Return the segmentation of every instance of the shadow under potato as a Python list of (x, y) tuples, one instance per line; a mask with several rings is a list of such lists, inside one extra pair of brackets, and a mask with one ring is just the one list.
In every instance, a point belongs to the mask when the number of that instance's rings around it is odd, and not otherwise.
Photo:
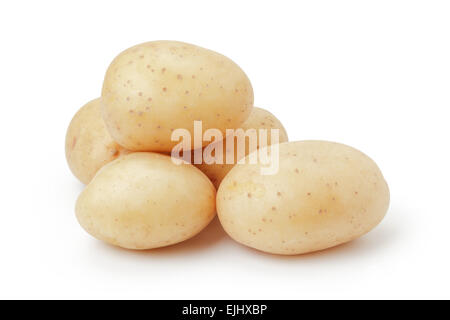
[(100, 245), (115, 251), (132, 255), (147, 256), (172, 256), (183, 254), (196, 254), (205, 250), (211, 249), (219, 243), (226, 241), (230, 245), (235, 246), (237, 250), (244, 250), (246, 254), (260, 258), (284, 261), (296, 261), (301, 260), (306, 261), (335, 258), (337, 259), (346, 258), (358, 258), (371, 253), (375, 250), (386, 250), (387, 247), (395, 244), (397, 239), (402, 235), (395, 223), (383, 223), (367, 234), (355, 240), (330, 248), (304, 254), (294, 255), (279, 255), (263, 252), (238, 243), (231, 239), (223, 229), (217, 215), (206, 228), (197, 235), (190, 239), (180, 243), (170, 246), (146, 250), (131, 250), (118, 247), (98, 241), (96, 242)]

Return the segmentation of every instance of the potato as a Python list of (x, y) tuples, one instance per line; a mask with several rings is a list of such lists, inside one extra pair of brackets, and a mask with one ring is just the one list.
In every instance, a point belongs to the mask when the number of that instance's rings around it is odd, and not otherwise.
[[(243, 71), (231, 60), (215, 52), (190, 44), (173, 41), (155, 41), (138, 45), (128, 49), (117, 56), (107, 70), (102, 90), (103, 106), (103, 116), (111, 134), (116, 141), (127, 149), (137, 151), (160, 151), (170, 152), (178, 142), (170, 140), (174, 129), (181, 128), (188, 129), (193, 137), (194, 120), (201, 120), (203, 129), (217, 128), (224, 133), (226, 128), (237, 128), (247, 119), (253, 106), (253, 90), (249, 80)], [(202, 145), (208, 144), (205, 140)]]
[(124, 154), (130, 153), (125, 149), (114, 141), (108, 131), (101, 115), (100, 99), (96, 99), (88, 103), (79, 110), (73, 118), (68, 128), (65, 141), (65, 148), (66, 158), (69, 166), (74, 175), (84, 184), (89, 183), (98, 170), (106, 164)]
[[(247, 119), (241, 126), (244, 131), (250, 129), (279, 129), (279, 143), (286, 142), (288, 141), (287, 133), (281, 122), (272, 114), (265, 109), (254, 107), (250, 115)], [(239, 159), (237, 156), (237, 138), (234, 136), (234, 150), (227, 150), (226, 145), (226, 141), (223, 142), (223, 154), (225, 158), (227, 153), (234, 152), (235, 160), (234, 164), (226, 164), (224, 159), (223, 164), (208, 164), (204, 163), (195, 165), (211, 179), (211, 180), (217, 189), (221, 182), (228, 172), (232, 169)], [(246, 138), (246, 148), (244, 156), (249, 154), (249, 140)], [(268, 132), (266, 145), (272, 145), (270, 132)], [(258, 138), (257, 148), (260, 148), (260, 142)]]
[(234, 239), (243, 244), (265, 252), (277, 254), (300, 254), (324, 249), (350, 241), (368, 232), (382, 220), (389, 206), (389, 190), (380, 170), (374, 162), (360, 151), (341, 144), (322, 141), (304, 141), (279, 144), (279, 171), (273, 175), (260, 175), (260, 164), (248, 164), (235, 166), (225, 178), (219, 188), (217, 196), (217, 209), (220, 220), (227, 233)]
[(215, 215), (215, 188), (206, 176), (199, 170), (190, 164), (175, 165), (169, 156), (153, 153), (132, 153), (116, 160), (103, 167), (80, 195), (76, 204), (76, 216), (82, 227), (91, 235), (108, 243), (125, 248), (134, 249), (148, 249), (166, 246), (180, 242), (193, 237), (209, 224)]

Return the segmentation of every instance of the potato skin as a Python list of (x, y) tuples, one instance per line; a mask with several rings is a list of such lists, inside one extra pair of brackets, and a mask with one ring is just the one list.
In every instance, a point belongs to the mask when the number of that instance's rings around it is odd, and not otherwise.
[(260, 175), (259, 165), (236, 165), (225, 178), (219, 188), (217, 196), (217, 209), (219, 218), (226, 232), (234, 239), (243, 244), (268, 253), (289, 255), (305, 253), (329, 248), (352, 240), (368, 232), (382, 220), (389, 206), (389, 189), (378, 167), (369, 157), (357, 150), (345, 145), (323, 141), (300, 141), (280, 144), (280, 166), (277, 174), (264, 176)]
[[(288, 136), (286, 131), (281, 122), (270, 112), (262, 108), (254, 107), (246, 121), (240, 126), (244, 131), (250, 129), (279, 129), (279, 143), (286, 142), (288, 141)], [(227, 174), (234, 166), (236, 164), (209, 164), (204, 163), (195, 165), (208, 176), (216, 188), (219, 188), (220, 183)], [(237, 138), (233, 138), (235, 139), (234, 147), (235, 163), (239, 160), (237, 157)], [(226, 140), (225, 138), (223, 152), (225, 158), (226, 153), (231, 151), (226, 149)], [(270, 133), (268, 133), (268, 137), (267, 145), (272, 145)], [(245, 155), (249, 154), (248, 140), (246, 140), (246, 150)], [(258, 150), (260, 146), (259, 139), (257, 146)]]
[(224, 56), (212, 51), (190, 44), (173, 41), (155, 41), (141, 44), (128, 49), (117, 56), (107, 70), (102, 91), (104, 119), (113, 138), (129, 150), (144, 151), (170, 152), (178, 142), (171, 141), (171, 134), (174, 129), (184, 128), (190, 131), (193, 137), (193, 120), (202, 120), (204, 130), (216, 128), (224, 132), (226, 128), (237, 128), (247, 119), (253, 106), (253, 89), (248, 78), (238, 65)]
[(122, 155), (130, 152), (125, 149), (114, 141), (107, 129), (101, 115), (101, 108), (100, 99), (96, 99), (89, 102), (85, 105), (76, 113), (68, 127), (65, 140), (65, 151), (66, 157), (69, 167), (74, 175), (84, 184), (89, 183), (99, 169), (107, 163), (116, 159)]
[(215, 189), (210, 181), (200, 170), (189, 164), (175, 165), (169, 156), (153, 153), (133, 153), (122, 157), (104, 166), (80, 195), (76, 204), (76, 216), (82, 227), (91, 235), (110, 244), (130, 249), (149, 249), (171, 245), (193, 237), (209, 224), (215, 215)]

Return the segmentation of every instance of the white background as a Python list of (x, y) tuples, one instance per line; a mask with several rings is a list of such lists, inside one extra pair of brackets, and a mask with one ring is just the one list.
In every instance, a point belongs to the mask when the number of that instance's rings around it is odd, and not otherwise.
[[(1, 109), (0, 298), (290, 298), (450, 298), (450, 176), (449, 127), (450, 87), (450, 1), (393, 1), (132, 1), (122, 1), (3, 1), (0, 5), (0, 103)], [(286, 257), (267, 255), (239, 245), (226, 236), (217, 221), (194, 239), (172, 247), (144, 252), (131, 252), (106, 245), (86, 235), (74, 217), (74, 203), (83, 186), (70, 174), (64, 155), (64, 136), (71, 117), (86, 102), (99, 96), (104, 74), (109, 63), (119, 52), (134, 44), (157, 39), (179, 40), (196, 44), (223, 53), (238, 63), (251, 79), (255, 93), (255, 105), (269, 109), (285, 124), (291, 140), (324, 139), (349, 144), (365, 152), (379, 164), (391, 188), (391, 207), (384, 221), (373, 231), (359, 240), (330, 250), (302, 256)]]

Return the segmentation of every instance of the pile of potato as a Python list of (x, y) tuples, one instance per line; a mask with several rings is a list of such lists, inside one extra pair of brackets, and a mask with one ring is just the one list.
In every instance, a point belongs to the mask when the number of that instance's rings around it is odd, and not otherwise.
[[(203, 230), (217, 214), (224, 229), (234, 240), (262, 251), (277, 254), (299, 254), (328, 248), (354, 239), (368, 232), (382, 220), (389, 206), (389, 189), (377, 165), (363, 153), (346, 145), (323, 141), (304, 141), (288, 142), (288, 136), (280, 121), (268, 111), (253, 106), (253, 90), (249, 79), (239, 66), (223, 55), (191, 44), (172, 41), (154, 41), (135, 46), (124, 51), (115, 58), (106, 72), (101, 97), (86, 104), (76, 113), (67, 130), (65, 150), (69, 166), (75, 176), (87, 186), (78, 198), (76, 205), (76, 216), (82, 227), (92, 236), (114, 245), (131, 249), (150, 249), (171, 245), (189, 239)], [(194, 135), (194, 121), (202, 121), (203, 130), (216, 128), (225, 134), (225, 129), (280, 129), (278, 173), (271, 175), (260, 175), (261, 164), (192, 164), (187, 162), (177, 165), (171, 159), (170, 152), (178, 142), (170, 140), (174, 129), (184, 128)], [(262, 146), (270, 153), (275, 146), (269, 141), (268, 146)], [(204, 141), (200, 147), (204, 147), (210, 142)]]

